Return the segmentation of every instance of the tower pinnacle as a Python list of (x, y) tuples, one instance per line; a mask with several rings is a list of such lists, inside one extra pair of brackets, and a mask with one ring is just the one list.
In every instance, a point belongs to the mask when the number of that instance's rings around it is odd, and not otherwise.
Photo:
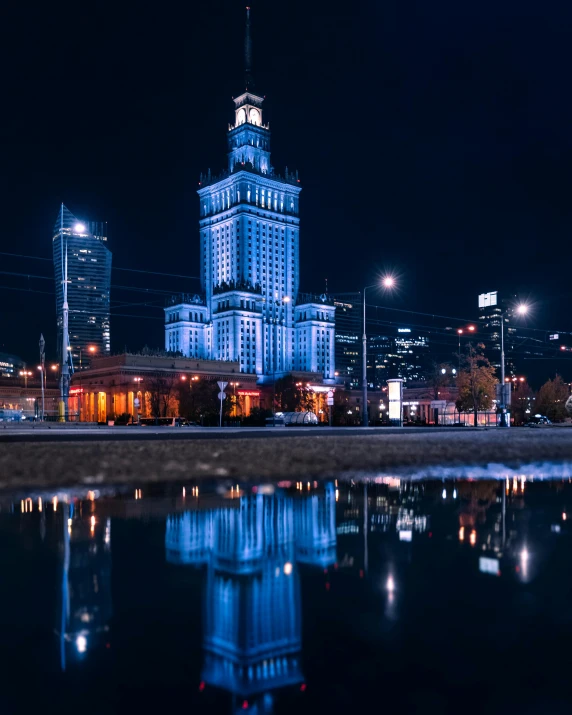
[(246, 8), (245, 48), (245, 79), (246, 91), (253, 87), (254, 83), (252, 76), (252, 42), (251, 37), (250, 14), (250, 8), (248, 5)]

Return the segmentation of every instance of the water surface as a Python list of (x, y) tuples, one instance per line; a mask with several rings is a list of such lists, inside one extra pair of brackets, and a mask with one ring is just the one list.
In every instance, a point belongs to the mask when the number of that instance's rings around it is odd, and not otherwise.
[(0, 496), (0, 623), (3, 635), (3, 686), (0, 690), (0, 712), (9, 714), (45, 711), (93, 713), (150, 712), (174, 708), (191, 713), (289, 713), (397, 711), (407, 713), (570, 713), (568, 666), (572, 629), (572, 543), (567, 512), (572, 510), (572, 485), (567, 478), (544, 481), (525, 476), (499, 480), (377, 478), (354, 484), (333, 480), (252, 485), (202, 481), (168, 486)]

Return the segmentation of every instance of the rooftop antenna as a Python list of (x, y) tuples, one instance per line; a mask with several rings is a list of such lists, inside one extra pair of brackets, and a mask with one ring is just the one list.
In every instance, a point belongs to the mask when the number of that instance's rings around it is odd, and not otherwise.
[(245, 82), (247, 91), (254, 86), (254, 83), (252, 75), (252, 42), (251, 35), (250, 12), (250, 6), (246, 6), (246, 11), (245, 45), (244, 49), (245, 53)]

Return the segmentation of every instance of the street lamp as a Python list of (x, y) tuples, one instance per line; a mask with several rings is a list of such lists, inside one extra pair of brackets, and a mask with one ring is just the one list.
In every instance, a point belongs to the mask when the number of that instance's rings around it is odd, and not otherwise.
[[(367, 404), (368, 397), (367, 366), (367, 345), (366, 322), (366, 291), (371, 288), (380, 288), (379, 283), (366, 286), (363, 288), (363, 325), (362, 348), (362, 394), (363, 404), (362, 423), (365, 428), (369, 423)], [(382, 278), (381, 285), (383, 289), (390, 290), (394, 288), (396, 284), (395, 277), (388, 275)]]
[(463, 328), (457, 329), (458, 337), (458, 367), (459, 373), (461, 368), (461, 336), (466, 330), (472, 333), (477, 329), (474, 325), (470, 325)]
[(30, 377), (34, 374), (31, 372), (33, 371), (23, 370), (19, 371), (19, 376), (24, 377), (25, 385), (25, 389), (27, 389), (27, 383), (28, 377)]
[[(497, 426), (507, 428), (510, 426), (506, 417), (506, 396), (505, 373), (505, 360), (504, 337), (504, 325), (506, 313), (506, 309), (501, 312), (500, 320), (501, 318), (501, 376), (500, 403), (499, 407), (500, 411), (500, 422)], [(516, 308), (516, 313), (521, 316), (525, 315), (528, 311), (528, 305), (521, 303)]]
[[(278, 356), (278, 331), (277, 328), (274, 330), (273, 361), (273, 399), (272, 403), (273, 423), (274, 428), (276, 425), (275, 419), (276, 417), (275, 401), (276, 393), (275, 387), (276, 377), (276, 364)], [(277, 299), (274, 302), (276, 307), (289, 303), (291, 299), (289, 296), (285, 296), (280, 300)], [(278, 319), (274, 316), (274, 322), (277, 327), (278, 324)], [(276, 292), (276, 298), (278, 294)]]

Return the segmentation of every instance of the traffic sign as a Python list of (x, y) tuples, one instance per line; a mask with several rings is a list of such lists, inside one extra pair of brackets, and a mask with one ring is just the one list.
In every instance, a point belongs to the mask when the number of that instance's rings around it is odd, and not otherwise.
[(140, 406), (140, 402), (139, 398), (135, 398), (134, 401), (134, 405), (135, 407), (139, 407)]
[(228, 384), (228, 382), (224, 381), (217, 381), (219, 388), (222, 392), (226, 387)]
[(226, 393), (222, 391), (218, 393), (218, 397), (221, 401), (225, 399), (227, 395), (226, 394)]
[(332, 398), (327, 398), (327, 405), (330, 406), (334, 405), (334, 399)]

